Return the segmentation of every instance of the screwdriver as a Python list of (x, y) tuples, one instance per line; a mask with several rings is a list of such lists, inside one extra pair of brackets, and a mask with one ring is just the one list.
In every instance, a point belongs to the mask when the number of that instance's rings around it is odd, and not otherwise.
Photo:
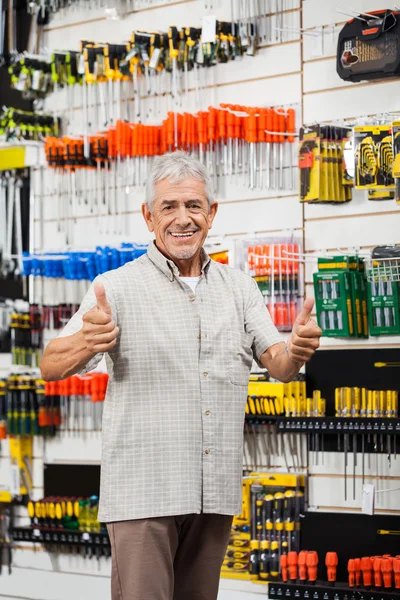
[[(272, 525), (271, 517), (272, 513), (272, 502), (273, 498), (272, 495), (268, 495), (263, 498), (262, 515), (262, 538), (260, 544), (260, 559), (259, 572), (260, 578), (264, 580), (268, 579), (270, 570), (269, 556), (270, 546), (270, 541), (267, 537), (267, 518)], [(269, 538), (271, 533), (268, 533)]]
[(284, 187), (283, 177), (284, 173), (284, 153), (285, 135), (284, 135), (286, 127), (285, 122), (285, 112), (282, 108), (276, 111), (277, 117), (276, 121), (277, 125), (276, 131), (278, 131), (280, 135), (278, 136), (277, 140), (279, 144), (279, 188), (281, 191)]
[(361, 560), (360, 558), (356, 558), (355, 560), (354, 558), (355, 576), (355, 583), (356, 587), (360, 587), (361, 583)]
[(325, 564), (327, 568), (327, 576), (328, 582), (334, 584), (336, 580), (336, 576), (338, 561), (338, 556), (336, 552), (327, 552), (325, 559)]
[(393, 559), (389, 558), (382, 557), (381, 566), (381, 572), (382, 570), (384, 588), (391, 588), (392, 586), (392, 560)]
[(395, 588), (398, 589), (400, 588), (400, 558), (396, 557), (393, 560), (393, 564), (394, 582)]
[(372, 587), (372, 562), (370, 557), (362, 557), (361, 560), (361, 569), (363, 577), (363, 587), (368, 588)]
[(300, 581), (306, 581), (307, 579), (307, 567), (306, 569), (307, 556), (308, 552), (304, 550), (301, 550), (298, 556), (298, 563), (299, 577)]
[(283, 582), (287, 582), (288, 580), (288, 556), (284, 554), (280, 556), (280, 563), (281, 577)]
[(274, 541), (271, 543), (270, 566), (270, 579), (276, 579), (279, 577), (280, 567), (280, 558), (278, 548), (279, 550), (279, 545), (278, 541)]
[(313, 551), (309, 551), (306, 556), (307, 576), (308, 580), (310, 584), (315, 584), (317, 578), (318, 556), (317, 552)]
[(288, 554), (288, 561), (289, 577), (290, 581), (296, 581), (297, 577), (297, 569), (298, 561), (297, 552), (291, 550)]
[(354, 559), (349, 559), (348, 564), (348, 579), (349, 587), (354, 587), (355, 585), (355, 563)]
[(382, 574), (381, 570), (382, 562), (382, 558), (380, 557), (375, 557), (373, 561), (374, 582), (374, 586), (377, 588), (382, 587)]
[[(289, 135), (286, 139), (289, 144), (289, 148), (291, 148), (291, 151), (289, 151), (290, 167), (290, 189), (296, 189), (296, 181), (294, 175), (294, 169), (296, 162), (296, 148), (294, 143), (295, 139), (294, 135)], [(294, 134), (296, 129), (295, 124), (295, 111), (293, 108), (289, 108), (287, 111), (286, 129), (289, 134)]]

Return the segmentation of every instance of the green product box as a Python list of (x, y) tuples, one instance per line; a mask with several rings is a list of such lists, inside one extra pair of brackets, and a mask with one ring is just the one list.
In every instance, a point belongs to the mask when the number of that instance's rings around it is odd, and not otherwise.
[(364, 338), (368, 337), (368, 325), (366, 320), (367, 314), (365, 291), (365, 279), (363, 273), (352, 271), (349, 273), (350, 279), (353, 321), (355, 336), (359, 338)]
[(343, 271), (358, 270), (359, 264), (359, 258), (356, 256), (342, 255), (326, 258), (322, 258), (322, 257), (318, 259), (318, 272), (337, 271)]
[(369, 326), (371, 336), (392, 335), (400, 334), (400, 318), (399, 295), (399, 285), (397, 282), (383, 281), (373, 281), (368, 283), (368, 304)]
[(361, 308), (362, 312), (363, 334), (364, 339), (369, 337), (368, 307), (367, 290), (367, 281), (365, 277), (364, 268), (360, 273), (361, 295), (362, 301)]
[(350, 274), (344, 270), (340, 271), (319, 272), (313, 275), (315, 297), (318, 323), (323, 332), (323, 336), (330, 337), (354, 337), (354, 326)]

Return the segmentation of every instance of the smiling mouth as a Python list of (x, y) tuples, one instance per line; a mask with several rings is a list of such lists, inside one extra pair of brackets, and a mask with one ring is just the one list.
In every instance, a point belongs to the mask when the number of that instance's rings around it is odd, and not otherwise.
[(173, 238), (182, 240), (183, 239), (189, 239), (198, 231), (189, 231), (187, 232), (179, 232), (181, 233), (175, 232), (169, 232), (170, 234)]

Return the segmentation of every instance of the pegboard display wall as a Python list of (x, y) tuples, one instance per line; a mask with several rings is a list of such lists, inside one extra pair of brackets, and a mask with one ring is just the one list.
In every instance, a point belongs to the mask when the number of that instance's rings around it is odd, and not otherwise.
[[(343, 82), (336, 74), (336, 40), (345, 18), (337, 12), (338, 0), (287, 0), (283, 16), (286, 29), (281, 41), (264, 41), (254, 57), (247, 57), (209, 69), (204, 84), (204, 105), (195, 107), (195, 92), (190, 90), (182, 102), (183, 110), (193, 111), (223, 102), (250, 105), (256, 102), (263, 106), (295, 106), (298, 114), (297, 123), (330, 122), (400, 110), (400, 82), (396, 80), (351, 84)], [(307, 295), (313, 295), (312, 275), (317, 263), (310, 258), (322, 251), (335, 252), (355, 247), (366, 249), (399, 241), (400, 209), (394, 202), (368, 203), (364, 194), (354, 189), (352, 201), (341, 205), (301, 205), (296, 190), (274, 190), (252, 189), (231, 177), (222, 175), (218, 191), (219, 211), (209, 238), (229, 240), (251, 236), (282, 236), (292, 232), (301, 237), (306, 256), (304, 283)], [(305, 521), (303, 530), (307, 545), (321, 551), (332, 549), (337, 536), (342, 535), (354, 536), (366, 535), (366, 542), (375, 548), (377, 528), (397, 529), (389, 523), (400, 515), (396, 493), (379, 495), (374, 519), (359, 515), (361, 504), (361, 459), (354, 467), (352, 453), (348, 457), (348, 473), (356, 475), (355, 497), (350, 486), (346, 501), (344, 497), (344, 456), (328, 445), (325, 449), (323, 462), (311, 452), (308, 467), (308, 501), (311, 512)], [(47, 48), (78, 48), (80, 40), (94, 37), (117, 44), (135, 29), (166, 29), (170, 26), (199, 25), (204, 14), (213, 12), (221, 21), (231, 19), (231, 2), (227, 0), (212, 3), (201, 0), (158, 2), (135, 2), (135, 10), (119, 21), (106, 20), (103, 8), (55, 14), (46, 27), (43, 43)], [(14, 575), (1, 582), (1, 593), (6, 598), (26, 598), (30, 600), (61, 600), (109, 597), (110, 561), (80, 561), (72, 556), (58, 556), (56, 567), (49, 555), (21, 543), (14, 553)], [(322, 338), (322, 350), (307, 369), (308, 390), (320, 389), (332, 400), (333, 388), (341, 386), (374, 386), (378, 389), (400, 389), (398, 369), (374, 369), (371, 363), (395, 361), (400, 336), (363, 339)], [(44, 493), (44, 464), (48, 470), (62, 464), (99, 466), (101, 454), (100, 432), (78, 436), (63, 432), (53, 440), (35, 440), (33, 466), (34, 496), (39, 499)], [(55, 183), (53, 174), (36, 171), (33, 177), (34, 194), (43, 198), (43, 212), (34, 216), (36, 248), (61, 249), (65, 242), (65, 231), (58, 226), (58, 204), (54, 198)], [(73, 243), (92, 247), (126, 241), (124, 234), (117, 231), (105, 232), (94, 217), (83, 212), (72, 224)], [(400, 458), (392, 460), (390, 469), (385, 453), (378, 453), (365, 465), (365, 481), (377, 483), (380, 489), (400, 487)], [(129, 225), (129, 237), (136, 242), (147, 242), (150, 238), (141, 214), (142, 188), (131, 189), (124, 216)], [(246, 582), (222, 582), (220, 600), (250, 600), (266, 593), (263, 587)], [(64, 91), (58, 91), (45, 103), (48, 111), (53, 105), (72, 115), (77, 132), (85, 126), (80, 96), (76, 93), (71, 112)], [(353, 0), (352, 9), (362, 12), (387, 7), (381, 0)], [(7, 444), (2, 444), (0, 460), (0, 481), (8, 480), (10, 465)], [(17, 523), (22, 526), (29, 523), (26, 510), (20, 506), (17, 510)], [(327, 548), (333, 519), (339, 519), (331, 547)], [(272, 15), (272, 27), (279, 27), (277, 16)], [(170, 99), (166, 98), (164, 113), (171, 109)], [(43, 572), (46, 576), (46, 590), (42, 587)], [(277, 460), (276, 468), (285, 466)]]

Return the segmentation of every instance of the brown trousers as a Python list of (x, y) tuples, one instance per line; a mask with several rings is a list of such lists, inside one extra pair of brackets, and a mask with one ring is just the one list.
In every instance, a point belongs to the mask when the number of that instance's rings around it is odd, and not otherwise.
[(231, 516), (208, 514), (192, 514), (183, 516), (176, 516), (115, 522), (107, 524), (112, 550), (112, 569), (111, 588), (112, 600), (217, 600), (220, 572), (229, 538), (232, 520)]

